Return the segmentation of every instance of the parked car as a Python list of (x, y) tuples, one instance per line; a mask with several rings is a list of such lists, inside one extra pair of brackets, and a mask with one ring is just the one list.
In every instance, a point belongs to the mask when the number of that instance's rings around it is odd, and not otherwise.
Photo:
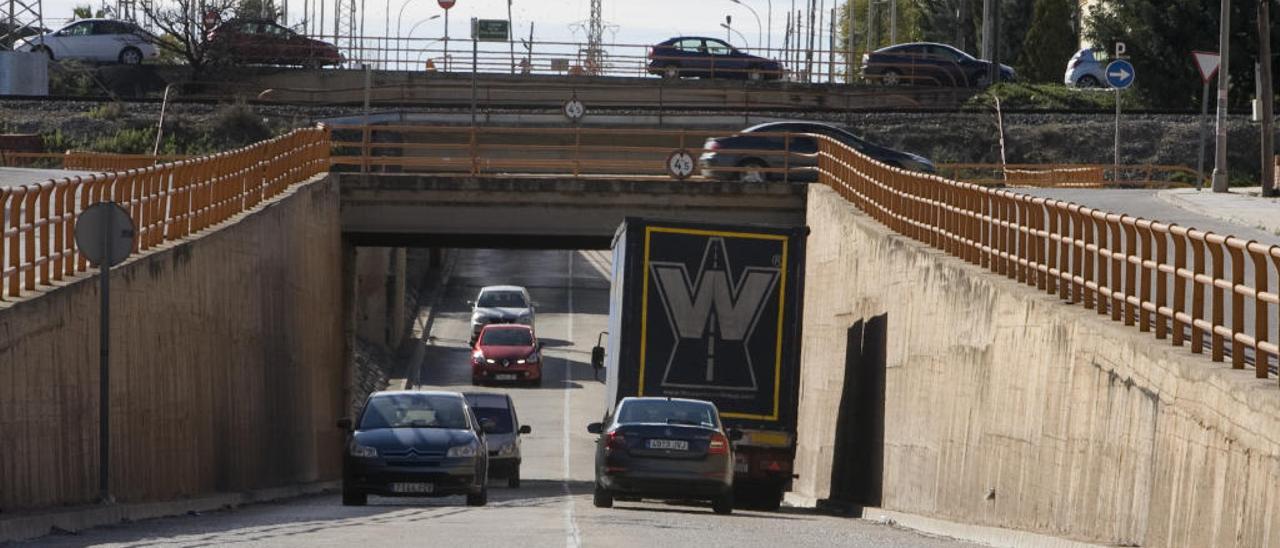
[[(935, 43), (906, 43), (887, 47), (862, 55), (862, 77), (869, 81), (878, 81), (884, 85), (893, 86), (904, 84), (935, 85), (954, 87), (986, 87), (989, 83), (990, 61), (978, 59), (950, 45)], [(1000, 81), (1014, 81), (1017, 73), (1009, 66), (1000, 64)]]
[(648, 72), (672, 79), (683, 77), (726, 78), (743, 78), (751, 80), (780, 79), (783, 74), (782, 65), (777, 61), (745, 53), (719, 39), (689, 36), (672, 38), (651, 47), (648, 56)]
[(132, 65), (140, 64), (145, 60), (159, 57), (159, 52), (153, 36), (131, 22), (106, 19), (83, 19), (69, 24), (55, 31), (41, 35), (28, 37), (19, 41), (18, 51), (43, 52), (52, 60), (75, 60)]
[(509, 395), (493, 393), (463, 393), (470, 407), (482, 423), (491, 422), (493, 427), (485, 434), (489, 453), (489, 471), (491, 477), (506, 477), (510, 488), (520, 488), (521, 445), (521, 435), (531, 434), (531, 426), (520, 424), (514, 403)]
[(310, 68), (341, 64), (345, 60), (335, 45), (326, 42), (309, 38), (269, 20), (245, 19), (233, 19), (218, 26), (207, 35), (212, 58), (223, 63), (248, 64), (294, 65)]
[(465, 495), (468, 506), (481, 506), (487, 503), (488, 452), (485, 432), (492, 424), (482, 425), (461, 394), (455, 392), (390, 391), (375, 393), (369, 397), (355, 422), (347, 417), (338, 421), (340, 427), (351, 431), (344, 456), (342, 499), (344, 505), (365, 505), (369, 494), (388, 496), (438, 496)]
[(735, 179), (745, 182), (763, 182), (767, 180), (787, 180), (795, 182), (812, 182), (817, 180), (816, 168), (818, 146), (816, 138), (802, 135), (793, 135), (788, 138), (785, 134), (814, 134), (828, 136), (882, 163), (895, 167), (928, 173), (936, 173), (936, 168), (930, 160), (914, 154), (895, 150), (869, 142), (846, 130), (826, 123), (802, 121), (786, 121), (765, 123), (750, 127), (732, 136), (707, 139), (698, 165), (703, 176), (718, 179)]
[(475, 300), (466, 303), (473, 306), (471, 321), (471, 336), (468, 344), (474, 345), (483, 326), (494, 323), (517, 323), (531, 326), (535, 325), (535, 308), (527, 290), (519, 286), (504, 285), (482, 287)]
[(732, 513), (734, 464), (732, 442), (742, 437), (739, 431), (724, 432), (716, 405), (702, 400), (649, 397), (626, 397), (619, 402), (614, 416), (588, 426), (588, 432), (599, 435), (595, 459), (595, 482), (593, 502), (596, 507), (610, 508), (616, 497), (711, 500), (715, 514)]
[(473, 347), (471, 360), (473, 384), (495, 381), (526, 382), (541, 386), (543, 377), (541, 352), (542, 346), (530, 326), (517, 324), (491, 324), (483, 327)]
[(1108, 87), (1105, 69), (1108, 60), (1104, 51), (1096, 51), (1091, 48), (1083, 48), (1075, 53), (1068, 62), (1064, 77), (1064, 83), (1069, 86), (1073, 86), (1081, 88), (1104, 88)]

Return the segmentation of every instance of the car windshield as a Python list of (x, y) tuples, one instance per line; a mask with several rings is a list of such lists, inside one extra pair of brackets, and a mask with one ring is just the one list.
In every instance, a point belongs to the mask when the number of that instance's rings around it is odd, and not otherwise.
[(503, 291), (488, 291), (481, 294), (477, 302), (477, 306), (489, 308), (526, 308), (525, 300), (521, 292), (517, 291)]
[(717, 428), (715, 408), (706, 403), (689, 401), (663, 400), (632, 400), (624, 402), (618, 413), (617, 423), (621, 424), (642, 423), (683, 424)]
[(484, 331), (480, 340), (480, 345), (505, 346), (532, 346), (532, 335), (529, 330), (521, 328), (489, 328)]
[(477, 407), (473, 406), (472, 410), (481, 422), (491, 421), (494, 426), (489, 432), (495, 434), (508, 434), (514, 432), (514, 426), (510, 412), (507, 408), (489, 407)]
[(422, 428), (467, 429), (468, 424), (462, 399), (454, 396), (419, 394), (393, 394), (373, 397), (368, 404), (361, 419), (359, 430), (369, 430), (395, 428)]

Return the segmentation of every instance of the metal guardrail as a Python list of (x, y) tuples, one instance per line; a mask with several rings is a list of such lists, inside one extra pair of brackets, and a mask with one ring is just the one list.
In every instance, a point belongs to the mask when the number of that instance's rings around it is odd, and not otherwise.
[(825, 137), (820, 143), (819, 178), (853, 204), (894, 231), (988, 269), (1124, 323), (1181, 346), (1189, 342), (1193, 353), (1202, 353), (1207, 341), (1213, 362), (1222, 362), (1229, 354), (1233, 369), (1243, 369), (1250, 362), (1257, 378), (1265, 378), (1280, 365), (1280, 316), (1280, 247), (1188, 227), (1094, 209), (1070, 203), (890, 168), (879, 164)]
[(0, 167), (17, 167), (50, 168), (87, 171), (123, 171), (131, 169), (140, 169), (162, 163), (187, 159), (190, 156), (182, 155), (123, 154), (79, 151), (68, 151), (64, 153), (46, 152), (17, 152), (0, 150)]
[(0, 188), (0, 296), (12, 300), (40, 287), (47, 287), (86, 270), (90, 263), (75, 249), (74, 230), (77, 215), (88, 206), (101, 201), (115, 201), (128, 210), (134, 221), (137, 237), (133, 253), (146, 251), (166, 242), (178, 240), (222, 222), (277, 195), (291, 185), (328, 170), (330, 146), (329, 129), (322, 127), (295, 130), (289, 134), (227, 152), (135, 169)]
[(939, 165), (939, 174), (961, 181), (988, 186), (1074, 188), (1168, 188), (1193, 186), (1197, 176), (1194, 169), (1182, 166), (1146, 164), (1140, 165), (1120, 165), (1118, 171), (1113, 164), (968, 164), (957, 163)]

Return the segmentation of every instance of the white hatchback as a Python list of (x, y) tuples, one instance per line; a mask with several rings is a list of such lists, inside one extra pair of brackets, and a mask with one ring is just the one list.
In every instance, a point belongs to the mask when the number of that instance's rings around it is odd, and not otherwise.
[(116, 62), (129, 65), (138, 65), (145, 59), (152, 59), (159, 56), (159, 50), (151, 40), (152, 36), (131, 22), (106, 19), (85, 19), (73, 22), (55, 31), (39, 36), (27, 37), (17, 49), (21, 51), (43, 52), (53, 60), (76, 60), (96, 62)]

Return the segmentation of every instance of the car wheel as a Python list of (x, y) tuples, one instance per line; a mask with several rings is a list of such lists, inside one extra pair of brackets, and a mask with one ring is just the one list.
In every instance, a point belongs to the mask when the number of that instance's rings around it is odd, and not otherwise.
[(44, 46), (35, 46), (31, 51), (34, 53), (43, 53), (47, 56), (50, 61), (54, 60), (54, 56), (52, 52), (48, 47)]
[(521, 483), (520, 472), (520, 468), (517, 464), (512, 470), (508, 478), (508, 488), (519, 488)]
[(613, 495), (605, 489), (597, 484), (593, 496), (593, 506), (600, 508), (611, 508), (613, 505)]
[(663, 68), (663, 77), (667, 79), (680, 79), (680, 69), (678, 65), (674, 64), (670, 64)]
[(902, 84), (902, 75), (897, 69), (886, 69), (881, 77), (881, 83), (886, 86), (897, 86)]
[(466, 494), (466, 502), (467, 506), (485, 506), (487, 503), (487, 486), (482, 486), (479, 492)]
[(132, 47), (126, 47), (118, 56), (119, 63), (125, 65), (138, 65), (142, 63), (143, 55), (139, 49)]
[(367, 503), (367, 494), (354, 489), (347, 486), (346, 482), (344, 482), (342, 492), (342, 504), (345, 506), (365, 506)]
[(713, 510), (716, 514), (727, 515), (732, 513), (734, 502), (732, 490), (731, 490), (712, 501)]
[(1102, 87), (1100, 81), (1092, 75), (1085, 75), (1078, 79), (1076, 83), (1079, 88), (1095, 88)]
[(737, 166), (742, 169), (738, 172), (740, 182), (749, 183), (763, 183), (767, 181), (768, 175), (762, 170), (767, 168), (767, 164), (761, 160), (752, 158), (741, 161)]

